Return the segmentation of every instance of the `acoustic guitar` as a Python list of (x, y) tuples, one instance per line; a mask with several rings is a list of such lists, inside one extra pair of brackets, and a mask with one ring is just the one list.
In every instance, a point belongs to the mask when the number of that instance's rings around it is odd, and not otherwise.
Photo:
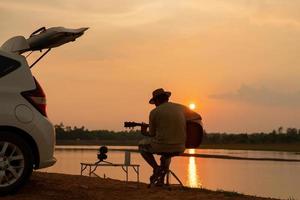
[[(199, 147), (199, 146), (202, 142), (204, 133), (203, 127), (201, 123), (201, 121), (187, 121), (186, 128), (186, 134), (187, 132), (186, 138), (186, 142), (185, 146), (187, 149), (191, 149)], [(145, 126), (149, 127), (149, 125), (145, 123), (129, 122), (124, 122), (124, 127), (127, 128), (133, 128), (139, 126)]]

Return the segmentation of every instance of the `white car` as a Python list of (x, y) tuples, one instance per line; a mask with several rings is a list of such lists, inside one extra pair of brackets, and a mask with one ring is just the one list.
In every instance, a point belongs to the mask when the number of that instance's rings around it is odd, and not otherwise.
[[(74, 29), (68, 29), (61, 27), (48, 28), (50, 29), (42, 28), (36, 31), (27, 39), (22, 36), (13, 37), (4, 43), (0, 49), (0, 194), (3, 195), (14, 192), (28, 180), (34, 168), (39, 169), (51, 166), (55, 164), (56, 160), (53, 155), (55, 144), (55, 131), (53, 126), (47, 117), (46, 110), (46, 97), (41, 86), (33, 76), (30, 69), (47, 53), (53, 48), (74, 40), (85, 32), (88, 28)], [(35, 62), (29, 66), (25, 58), (22, 54), (26, 52), (39, 51), (44, 49), (49, 49)]]

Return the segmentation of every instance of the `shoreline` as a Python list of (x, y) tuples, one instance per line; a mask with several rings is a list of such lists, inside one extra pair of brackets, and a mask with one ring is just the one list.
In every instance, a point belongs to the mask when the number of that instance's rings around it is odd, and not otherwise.
[(101, 199), (120, 200), (124, 199), (137, 200), (142, 199), (146, 200), (159, 199), (170, 200), (193, 199), (225, 200), (233, 199), (244, 200), (260, 200), (275, 199), (273, 198), (269, 198), (246, 195), (234, 192), (229, 192), (220, 190), (214, 191), (205, 189), (191, 188), (180, 188), (176, 186), (171, 186), (169, 189), (165, 188), (154, 187), (149, 189), (145, 183), (125, 182), (117, 180), (83, 176), (77, 175), (71, 175), (52, 173), (38, 172), (34, 172), (30, 181), (16, 194), (0, 198), (6, 200), (18, 200), (16, 199), (29, 200), (39, 199), (48, 200), (56, 199), (73, 200), (91, 199), (96, 200)]
[[(272, 158), (260, 157), (262, 158), (254, 157), (245, 157), (233, 156), (223, 155), (207, 154), (187, 153), (183, 153), (177, 156), (186, 157), (206, 158), (218, 159), (237, 160), (259, 161), (266, 161), (285, 162), (300, 162), (300, 159), (292, 159), (276, 158)], [(98, 149), (94, 148), (79, 148), (73, 147), (69, 148), (65, 148), (65, 146), (62, 148), (56, 148), (56, 150), (62, 150), (66, 151), (71, 150), (71, 151), (78, 150), (82, 150), (95, 151)], [(109, 149), (109, 151), (116, 152), (122, 152), (126, 151), (135, 153), (139, 153), (140, 152), (136, 149), (126, 149), (122, 148), (124, 149)]]
[[(270, 151), (289, 152), (293, 152), (297, 154), (300, 154), (300, 143), (292, 143), (290, 144), (282, 143), (280, 144), (201, 144), (198, 149), (214, 149), (235, 150), (242, 150), (263, 151)], [(77, 141), (63, 140), (65, 141), (59, 140), (61, 141), (57, 141), (57, 146), (99, 146), (103, 145), (112, 146), (137, 146), (138, 142), (139, 141), (128, 141), (122, 142), (110, 140), (101, 141), (95, 140), (89, 141), (91, 140), (81, 140)]]

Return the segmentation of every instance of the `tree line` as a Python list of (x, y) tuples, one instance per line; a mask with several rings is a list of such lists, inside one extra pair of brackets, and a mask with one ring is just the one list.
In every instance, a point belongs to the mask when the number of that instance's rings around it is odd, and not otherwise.
[(273, 130), (272, 132), (268, 133), (261, 132), (259, 133), (250, 133), (252, 134), (246, 133), (233, 134), (227, 133), (210, 133), (205, 135), (204, 139), (204, 143), (209, 144), (278, 144), (283, 143), (287, 144), (292, 143), (300, 143), (300, 129), (292, 128), (287, 128), (284, 132), (282, 127), (281, 129), (280, 127), (280, 131)]
[(114, 132), (116, 131), (102, 130), (89, 130), (84, 127), (84, 126), (80, 127), (76, 127), (66, 126), (62, 123), (58, 125), (55, 125), (56, 135), (56, 139), (59, 140), (121, 140), (119, 141), (128, 140), (139, 140), (143, 138), (144, 136), (140, 134), (140, 131), (136, 130), (124, 131)]
[[(278, 143), (300, 143), (300, 129), (294, 128), (287, 128), (279, 127), (279, 128), (268, 133), (261, 132), (259, 133), (205, 133), (203, 141), (204, 144), (260, 144), (271, 143), (269, 144)], [(144, 136), (140, 134), (139, 130), (120, 131), (98, 130), (89, 130), (84, 127), (76, 127), (66, 126), (62, 123), (55, 126), (56, 133), (56, 137), (58, 141), (75, 140), (73, 141), (86, 140), (99, 140), (97, 141), (106, 140), (110, 140), (122, 143), (122, 142), (127, 141), (136, 141), (141, 140)]]

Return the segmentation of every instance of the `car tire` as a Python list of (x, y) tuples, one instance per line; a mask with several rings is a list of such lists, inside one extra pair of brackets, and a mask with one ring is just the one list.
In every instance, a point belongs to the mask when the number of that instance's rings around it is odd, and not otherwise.
[(33, 170), (33, 154), (31, 149), (29, 145), (23, 138), (12, 132), (0, 131), (0, 194), (1, 196), (14, 193), (22, 186), (27, 182), (31, 175)]

